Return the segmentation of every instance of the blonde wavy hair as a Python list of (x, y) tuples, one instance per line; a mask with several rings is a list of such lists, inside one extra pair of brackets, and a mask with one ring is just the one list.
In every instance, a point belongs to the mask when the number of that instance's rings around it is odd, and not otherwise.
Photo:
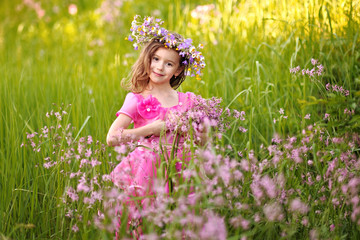
[[(140, 93), (144, 91), (148, 85), (150, 78), (149, 79), (151, 61), (156, 51), (160, 48), (165, 47), (164, 44), (157, 39), (154, 39), (146, 45), (145, 45), (140, 54), (139, 57), (135, 63), (132, 68), (131, 75), (128, 79), (123, 79), (122, 83), (125, 88), (135, 93)], [(184, 72), (185, 68), (184, 62), (185, 58), (180, 56), (179, 67), (183, 67), (183, 69), (177, 77), (173, 76), (170, 80), (170, 84), (173, 89), (177, 89), (181, 84), (185, 80), (186, 76)], [(182, 39), (181, 35), (173, 33), (179, 40)]]

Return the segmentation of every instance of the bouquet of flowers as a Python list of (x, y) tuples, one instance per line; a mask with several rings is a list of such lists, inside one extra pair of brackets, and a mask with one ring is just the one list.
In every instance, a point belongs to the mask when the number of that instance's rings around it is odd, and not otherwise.
[[(169, 115), (166, 122), (166, 129), (172, 132), (180, 133), (186, 138), (184, 139), (189, 139), (193, 136), (196, 141), (202, 140), (200, 138), (211, 131), (217, 133), (213, 136), (221, 137), (221, 133), (225, 132), (228, 128), (230, 124), (229, 117), (232, 116), (230, 109), (226, 109), (224, 110), (221, 106), (222, 99), (220, 98), (213, 97), (209, 99), (205, 99), (200, 96), (195, 96), (193, 100), (193, 104), (191, 108), (184, 112), (173, 111)], [(236, 110), (232, 110), (236, 112)]]

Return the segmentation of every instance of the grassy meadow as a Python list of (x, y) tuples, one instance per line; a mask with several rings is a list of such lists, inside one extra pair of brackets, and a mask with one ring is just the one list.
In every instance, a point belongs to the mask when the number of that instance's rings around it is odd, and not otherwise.
[[(259, 0), (176, 1), (92, 0), (55, 1), (35, 0), (0, 0), (0, 109), (1, 114), (0, 137), (0, 239), (113, 239), (117, 219), (108, 212), (108, 216), (103, 216), (108, 206), (120, 199), (109, 195), (89, 204), (89, 195), (113, 186), (106, 178), (118, 161), (121, 154), (104, 145), (107, 132), (127, 93), (121, 86), (121, 80), (127, 77), (138, 53), (126, 39), (134, 15), (159, 17), (165, 21), (165, 27), (192, 39), (196, 45), (202, 42), (206, 65), (201, 81), (189, 76), (178, 90), (184, 92), (190, 91), (205, 98), (217, 97), (222, 99), (222, 106), (245, 112), (244, 119), (230, 118), (230, 128), (206, 150), (192, 145), (192, 153), (196, 161), (189, 182), (183, 183), (173, 198), (175, 203), (162, 203), (165, 209), (161, 216), (155, 211), (143, 216), (143, 235), (145, 239), (256, 239), (360, 239), (360, 233), (360, 115), (360, 0), (313, 0), (309, 1)], [(83, 172), (93, 188), (90, 192), (76, 191), (80, 200), (72, 200), (70, 186), (76, 188), (81, 176), (70, 177), (71, 173)], [(183, 196), (194, 190), (198, 195), (196, 203), (180, 213), (176, 210), (184, 201)], [(203, 180), (197, 174), (202, 164), (213, 167), (215, 171)], [(123, 222), (119, 230), (120, 238), (136, 239)], [(84, 159), (96, 158), (100, 163), (85, 167), (79, 166), (79, 157)], [(314, 66), (317, 71), (320, 64), (324, 68), (321, 74), (309, 73)], [(198, 219), (197, 223), (190, 222), (186, 215)], [(73, 150), (78, 152), (78, 157), (68, 157)], [(171, 214), (172, 220), (163, 220)], [(71, 158), (71, 164), (64, 161)]]

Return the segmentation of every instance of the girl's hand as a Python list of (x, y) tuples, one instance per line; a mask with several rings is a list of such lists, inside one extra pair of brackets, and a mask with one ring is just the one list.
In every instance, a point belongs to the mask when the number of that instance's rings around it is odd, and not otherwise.
[(147, 125), (151, 130), (152, 134), (152, 135), (156, 136), (160, 136), (160, 135), (165, 128), (165, 121), (164, 121), (160, 119), (159, 119)]

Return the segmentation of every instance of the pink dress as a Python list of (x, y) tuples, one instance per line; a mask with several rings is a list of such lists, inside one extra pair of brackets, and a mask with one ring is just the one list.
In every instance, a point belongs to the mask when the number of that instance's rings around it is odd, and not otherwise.
[[(133, 195), (140, 196), (144, 196), (152, 193), (154, 182), (160, 163), (160, 157), (154, 149), (159, 146), (160, 137), (151, 136), (150, 138), (146, 138), (137, 143), (147, 147), (138, 147), (127, 156), (123, 158), (111, 173), (112, 180), (115, 185)], [(178, 92), (178, 104), (169, 108), (162, 107), (160, 103), (155, 97), (149, 96), (145, 99), (142, 95), (129, 92), (126, 97), (123, 105), (116, 115), (124, 114), (128, 116), (133, 120), (134, 128), (137, 128), (148, 124), (158, 119), (164, 119), (167, 112), (172, 110), (181, 112), (185, 112), (192, 107), (193, 101), (195, 95), (190, 92), (184, 93)], [(166, 146), (166, 144), (172, 145), (173, 140), (172, 133), (166, 133), (166, 142), (164, 142), (164, 138), (162, 138), (162, 144)], [(177, 152), (177, 157), (182, 160), (183, 141), (181, 138)], [(181, 164), (176, 164), (176, 169), (181, 171)], [(166, 183), (165, 190), (168, 193), (168, 188)]]

